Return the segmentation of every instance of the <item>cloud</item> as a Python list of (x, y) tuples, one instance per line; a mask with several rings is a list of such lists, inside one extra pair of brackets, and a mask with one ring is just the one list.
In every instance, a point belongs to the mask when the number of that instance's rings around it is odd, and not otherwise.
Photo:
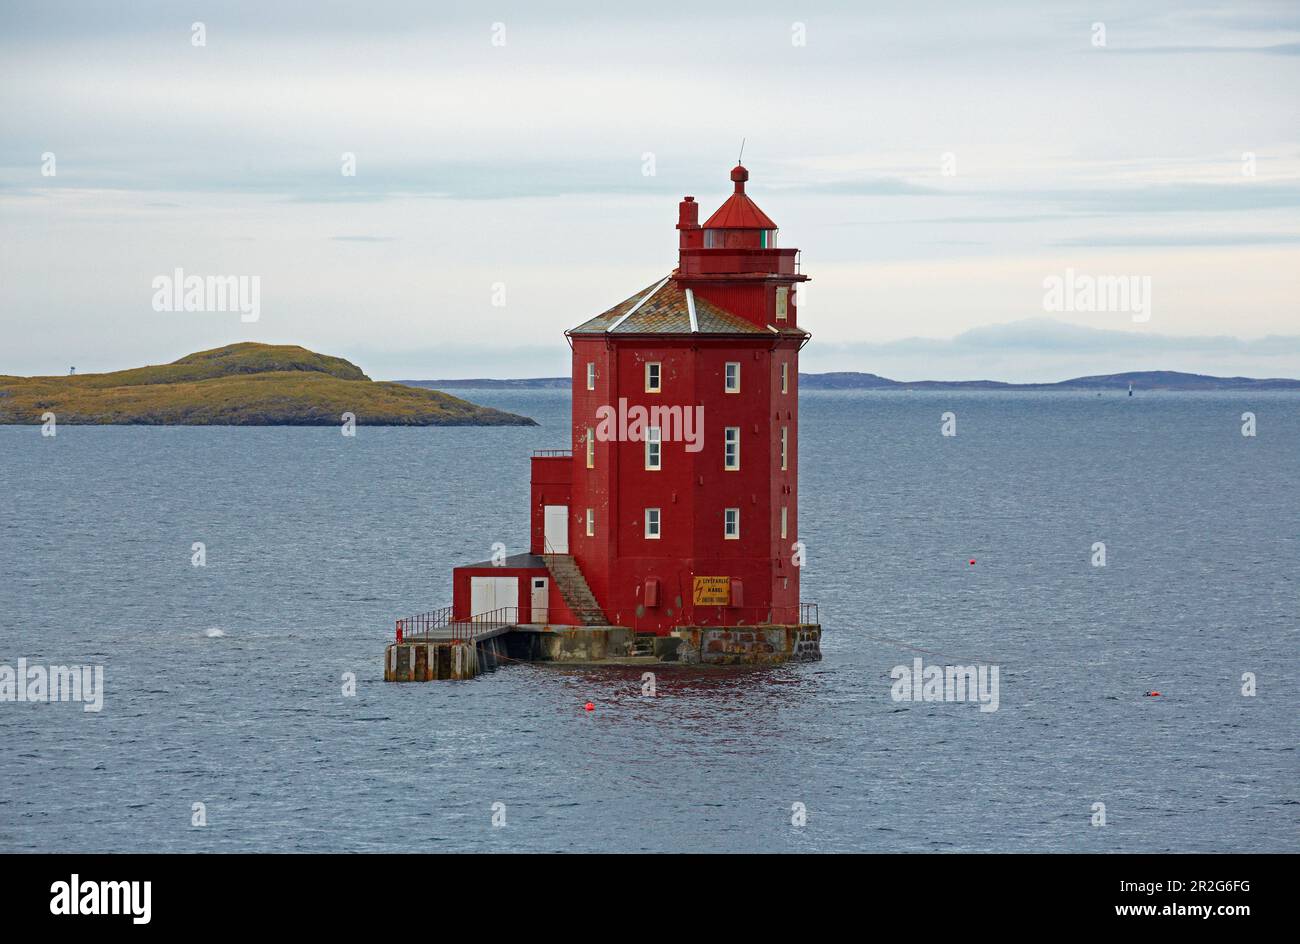
[(915, 337), (883, 342), (863, 342), (835, 345), (822, 344), (825, 349), (864, 355), (893, 354), (946, 356), (987, 352), (1049, 355), (1070, 353), (1142, 355), (1156, 357), (1166, 354), (1228, 354), (1255, 357), (1300, 355), (1300, 335), (1273, 335), (1255, 339), (1243, 339), (1231, 336), (1185, 336), (1102, 329), (1042, 318), (1034, 318), (971, 329), (949, 339)]
[[(639, 153), (619, 162), (575, 153), (571, 161), (430, 161), (395, 164), (367, 163), (355, 178), (339, 174), (339, 155), (323, 151), (313, 166), (285, 158), (281, 165), (254, 170), (203, 154), (187, 158), (182, 167), (157, 168), (130, 161), (120, 165), (112, 159), (98, 160), (85, 157), (76, 166), (64, 161), (57, 177), (40, 179), (39, 187), (31, 184), (33, 166), (19, 163), (19, 155), (11, 152), (0, 166), (0, 195), (33, 196), (52, 191), (90, 189), (178, 193), (232, 193), (278, 197), (294, 203), (368, 203), (410, 197), (438, 199), (498, 200), (577, 195), (655, 195), (676, 199), (700, 182), (717, 183), (720, 166), (699, 161), (679, 162), (673, 168), (648, 177), (640, 172)], [(925, 193), (900, 181), (882, 181), (874, 193)], [(853, 192), (872, 192), (865, 182), (857, 182)]]
[[(500, 354), (493, 342), (553, 344), (559, 332), (672, 267), (677, 200), (693, 193), (706, 214), (725, 197), (741, 137), (752, 174), (750, 193), (782, 225), (781, 244), (804, 249), (816, 360), (835, 338), (880, 341), (905, 332), (947, 336), (1000, 318), (1039, 312), (1041, 274), (1068, 266), (1149, 273), (1160, 280), (1163, 330), (1251, 335), (1291, 331), (1300, 176), (1293, 93), (1300, 75), (1294, 2), (1227, 10), (1206, 0), (1152, 0), (1140, 9), (1109, 0), (1062, 14), (1035, 0), (1001, 0), (979, 5), (885, 5), (833, 0), (796, 10), (783, 0), (753, 0), (737, 11), (687, 0), (623, 6), (586, 0), (482, 8), (406, 0), (312, 6), (237, 0), (182, 14), (162, 0), (109, 4), (48, 0), (39, 4), (0, 4), (0, 263), (5, 285), (3, 370), (39, 373), (64, 363), (68, 344), (121, 368), (160, 348), (174, 356), (224, 341), (220, 319), (156, 319), (139, 287), (171, 268), (260, 274), (269, 300), (259, 331), (331, 352), (381, 339), (401, 376), (429, 376), (449, 341), (480, 342), (478, 375), (547, 373), (529, 359), (567, 355), (566, 347)], [(927, 351), (950, 373), (985, 370), (1003, 355), (958, 338)], [(1070, 347), (1043, 343), (1041, 363), (998, 364), (999, 377), (1059, 367)], [(1237, 47), (1272, 51), (1179, 58), (1123, 48)], [(1092, 20), (1108, 21), (1110, 50), (1089, 47)], [(489, 307), (489, 285), (508, 283), (510, 307)], [(791, 20), (807, 21), (807, 47), (792, 46)], [(1240, 175), (1243, 150), (1258, 155), (1258, 178)], [(207, 22), (207, 47), (190, 44), (192, 21)], [(42, 177), (40, 156), (58, 154), (58, 178)], [(960, 176), (942, 177), (941, 155), (956, 154)], [(508, 46), (491, 44), (493, 21), (507, 23)], [(357, 176), (342, 176), (342, 154), (355, 154)], [(866, 356), (905, 358), (907, 350), (881, 347)], [(1116, 370), (1108, 361), (1076, 373)]]
[(1126, 215), (1140, 213), (1238, 212), (1300, 207), (1300, 181), (1274, 182), (1243, 178), (1231, 183), (1158, 183), (1141, 186), (1024, 190), (999, 190), (996, 195), (1008, 201), (1055, 204), (1068, 210), (1100, 215)]
[(1219, 45), (1179, 45), (1136, 47), (1125, 48), (1121, 47), (1108, 48), (1108, 52), (1130, 55), (1189, 55), (1212, 54), (1257, 54), (1287, 56), (1300, 56), (1300, 43), (1282, 43), (1261, 46)]
[(943, 194), (945, 191), (915, 184), (901, 178), (876, 177), (791, 185), (770, 188), (775, 194), (784, 191), (817, 194), (860, 196), (918, 196)]
[(1057, 240), (1052, 245), (1064, 247), (1172, 247), (1278, 245), (1300, 244), (1300, 233), (1261, 233), (1201, 232), (1188, 234), (1143, 234), (1083, 236)]

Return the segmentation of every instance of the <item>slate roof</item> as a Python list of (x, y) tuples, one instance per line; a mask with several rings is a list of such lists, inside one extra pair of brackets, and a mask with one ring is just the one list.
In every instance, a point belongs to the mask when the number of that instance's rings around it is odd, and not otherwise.
[[(675, 279), (669, 277), (651, 284), (603, 313), (570, 330), (569, 335), (612, 334), (693, 334), (686, 292)], [(699, 334), (771, 336), (774, 331), (731, 313), (694, 293), (694, 304)], [(805, 332), (796, 328), (784, 328), (779, 334), (803, 336)]]
[[(543, 556), (526, 553), (511, 555), (505, 558), (505, 562), (502, 566), (509, 568), (545, 568), (546, 564)], [(477, 569), (498, 567), (492, 560), (488, 560), (471, 564), (460, 565), (455, 569)]]

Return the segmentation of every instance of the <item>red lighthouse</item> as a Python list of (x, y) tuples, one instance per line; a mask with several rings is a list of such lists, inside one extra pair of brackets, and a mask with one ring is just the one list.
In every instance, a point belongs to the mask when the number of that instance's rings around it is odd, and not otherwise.
[[(457, 570), (456, 614), (463, 619), (490, 605), (518, 605), (521, 622), (626, 627), (643, 636), (690, 635), (697, 650), (730, 650), (733, 636), (754, 643), (756, 634), (716, 631), (744, 627), (789, 628), (794, 650), (785, 657), (815, 657), (820, 631), (799, 601), (801, 550), (798, 526), (798, 354), (810, 335), (798, 325), (799, 251), (778, 246), (778, 227), (744, 191), (750, 173), (738, 165), (729, 174), (735, 190), (702, 225), (694, 197), (686, 196), (678, 207), (679, 257), (677, 266), (601, 314), (566, 331), (572, 350), (572, 451), (532, 458), (530, 554)], [(499, 588), (488, 592), (484, 580), (496, 580)]]

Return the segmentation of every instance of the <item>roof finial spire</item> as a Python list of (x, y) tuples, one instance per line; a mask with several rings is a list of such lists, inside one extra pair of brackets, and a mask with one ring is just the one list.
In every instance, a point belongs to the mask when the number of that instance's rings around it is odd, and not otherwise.
[(738, 165), (743, 164), (743, 151), (746, 139), (742, 136), (742, 141), (738, 158)]

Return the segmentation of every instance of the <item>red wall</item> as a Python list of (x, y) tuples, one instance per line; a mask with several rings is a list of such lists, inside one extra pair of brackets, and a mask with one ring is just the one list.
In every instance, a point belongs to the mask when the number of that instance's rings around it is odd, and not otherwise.
[[(786, 279), (771, 279), (749, 284), (739, 284), (727, 282), (689, 282), (697, 295), (760, 326), (797, 327), (796, 297), (800, 276)], [(776, 290), (777, 286), (786, 286), (789, 290), (786, 319), (782, 322), (776, 320)]]
[[(771, 615), (779, 623), (797, 619), (798, 571), (790, 564), (790, 546), (797, 538), (797, 387), (798, 339), (606, 336), (598, 339), (573, 338), (573, 442), (570, 548), (611, 623), (664, 634), (677, 625), (754, 623), (766, 620), (772, 606), (795, 608)], [(644, 469), (644, 442), (596, 442), (595, 470), (585, 468), (585, 430), (598, 427), (597, 408), (606, 403), (617, 409), (620, 396), (631, 406), (703, 406), (703, 450), (692, 454), (680, 440), (663, 442), (661, 471)], [(743, 607), (693, 607), (692, 592), (694, 575), (727, 576), (743, 581)], [(723, 429), (729, 425), (741, 428), (741, 469), (723, 470)], [(740, 540), (723, 540), (723, 508), (741, 508)], [(658, 541), (644, 538), (644, 508), (661, 508), (661, 537)], [(724, 363), (741, 362), (741, 393), (729, 394), (724, 391)], [(645, 362), (661, 362), (661, 393), (644, 391)], [(779, 471), (780, 426), (789, 426), (788, 471)], [(659, 579), (659, 605), (644, 607), (645, 581)], [(783, 500), (789, 508), (788, 539), (779, 539), (779, 510)], [(596, 391), (586, 391), (586, 363), (597, 363)], [(780, 393), (780, 362), (790, 363), (789, 392)], [(595, 510), (595, 536), (585, 536), (585, 509)]]
[(548, 598), (548, 624), (573, 625), (579, 623), (562, 599), (546, 567), (533, 568), (501, 567), (460, 567), (453, 570), (453, 615), (455, 619), (469, 619), (471, 606), (471, 577), (477, 576), (496, 577), (517, 577), (519, 581), (519, 622), (532, 622), (531, 603), (531, 578), (536, 577), (546, 577), (550, 582)]
[(570, 485), (573, 468), (572, 460), (568, 457), (554, 456), (532, 456), (531, 461), (530, 516), (530, 554), (544, 554), (544, 505), (571, 505), (571, 489)]

